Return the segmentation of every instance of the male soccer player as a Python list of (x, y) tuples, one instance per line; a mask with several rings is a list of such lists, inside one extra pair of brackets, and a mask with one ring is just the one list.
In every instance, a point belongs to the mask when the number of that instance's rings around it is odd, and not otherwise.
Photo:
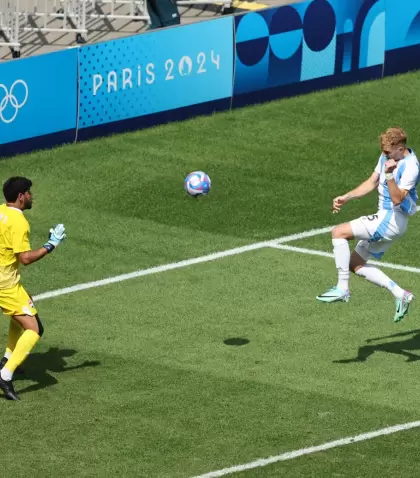
[[(403, 236), (407, 228), (408, 218), (416, 212), (416, 204), (418, 197), (416, 189), (419, 179), (419, 164), (414, 151), (406, 146), (407, 136), (403, 129), (394, 126), (380, 135), (381, 156), (372, 175), (355, 189), (342, 196), (336, 197), (333, 201), (333, 212), (338, 213), (343, 205), (352, 199), (360, 198), (377, 189), (379, 194), (378, 210), (375, 214), (361, 217), (352, 221), (338, 225), (332, 231), (332, 241), (336, 266), (338, 273), (338, 284), (323, 294), (319, 295), (317, 299), (324, 302), (348, 301), (350, 299), (349, 284), (350, 270), (379, 286), (386, 288), (395, 296), (396, 304), (394, 322), (398, 322), (407, 314), (410, 304), (414, 298), (413, 294), (403, 289), (380, 270), (367, 262), (371, 258), (380, 259), (393, 242)], [(350, 254), (349, 239), (358, 239), (356, 249)]]
[(0, 308), (4, 314), (11, 317), (5, 356), (1, 361), (0, 386), (8, 400), (18, 400), (19, 398), (14, 389), (12, 381), (13, 375), (17, 367), (21, 365), (39, 340), (43, 333), (43, 327), (31, 298), (20, 283), (19, 264), (29, 265), (37, 261), (55, 249), (66, 238), (64, 226), (60, 224), (50, 230), (49, 239), (40, 249), (31, 250), (29, 239), (30, 227), (22, 211), (32, 208), (31, 180), (23, 177), (11, 177), (3, 184), (3, 191), (6, 202), (0, 206)]

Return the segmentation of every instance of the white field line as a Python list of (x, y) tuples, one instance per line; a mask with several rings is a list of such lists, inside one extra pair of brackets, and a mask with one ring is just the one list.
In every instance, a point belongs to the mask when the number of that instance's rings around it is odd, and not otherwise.
[(195, 478), (214, 478), (265, 466), (279, 462), (293, 459), (301, 456), (308, 455), (350, 444), (369, 440), (381, 436), (388, 435), (411, 429), (420, 427), (420, 421), (416, 421), (408, 423), (392, 426), (374, 431), (325, 443), (320, 445), (300, 449), (263, 459), (259, 459), (248, 463), (218, 470), (194, 477)]
[[(304, 248), (292, 246), (281, 244), (271, 243), (267, 247), (296, 252), (311, 255), (315, 255), (324, 257), (333, 258), (334, 256), (332, 253)], [(373, 261), (369, 260), (369, 264), (377, 265), (381, 267), (415, 273), (420, 273), (420, 268), (413, 267), (402, 265), (390, 263), (379, 261)]]
[(270, 241), (269, 247), (271, 243), (280, 244), (294, 241), (323, 234), (331, 231), (332, 230), (334, 226), (330, 226), (330, 227), (321, 228), (319, 229), (315, 229), (304, 232), (291, 235), (287, 236), (285, 236), (276, 240)]
[[(38, 301), (85, 290), (100, 287), (119, 282), (149, 275), (181, 268), (197, 264), (203, 263), (268, 247), (327, 257), (334, 257), (331, 253), (284, 245), (285, 243), (310, 237), (330, 232), (333, 226), (321, 228), (302, 232), (267, 241), (260, 242), (207, 255), (180, 261), (150, 268), (138, 270), (133, 272), (90, 282), (77, 284), (72, 286), (39, 294), (33, 297), (34, 301)], [(394, 269), (417, 273), (420, 273), (420, 269), (407, 266), (372, 261), (371, 263)]]
[(325, 233), (331, 230), (331, 226), (326, 228), (316, 229), (275, 239), (270, 241), (265, 241), (244, 246), (223, 251), (199, 257), (140, 270), (91, 282), (83, 283), (60, 289), (39, 294), (33, 297), (34, 302), (47, 299), (80, 291), (103, 286), (153, 274), (159, 273), (207, 262), (271, 246), (277, 243), (283, 243), (295, 240), (302, 239)]

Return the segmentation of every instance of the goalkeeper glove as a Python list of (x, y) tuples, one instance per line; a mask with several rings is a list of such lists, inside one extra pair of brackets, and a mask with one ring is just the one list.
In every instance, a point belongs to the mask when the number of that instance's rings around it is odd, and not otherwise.
[(52, 251), (66, 238), (65, 229), (63, 224), (58, 224), (55, 228), (51, 228), (48, 241), (42, 246), (47, 249), (48, 253)]

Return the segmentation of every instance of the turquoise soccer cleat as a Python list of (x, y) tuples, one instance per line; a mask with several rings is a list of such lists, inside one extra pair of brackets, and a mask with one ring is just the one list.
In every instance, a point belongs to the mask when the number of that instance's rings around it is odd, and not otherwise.
[(402, 298), (398, 299), (396, 299), (396, 310), (394, 318), (394, 322), (398, 322), (402, 320), (408, 312), (411, 303), (414, 299), (414, 295), (408, 291), (404, 291), (404, 294)]
[(348, 302), (350, 299), (350, 292), (348, 291), (343, 291), (336, 286), (335, 286), (323, 294), (320, 295), (316, 297), (317, 300), (328, 303), (341, 301), (342, 302)]

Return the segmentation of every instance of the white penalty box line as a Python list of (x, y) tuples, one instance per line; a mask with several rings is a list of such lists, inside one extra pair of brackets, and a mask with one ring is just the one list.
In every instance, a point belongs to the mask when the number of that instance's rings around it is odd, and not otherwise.
[[(95, 281), (77, 284), (72, 286), (39, 294), (33, 297), (34, 301), (44, 300), (81, 291), (104, 286), (129, 280), (154, 274), (178, 269), (197, 264), (204, 263), (248, 252), (265, 248), (271, 248), (311, 255), (315, 255), (330, 258), (334, 257), (332, 253), (288, 245), (287, 243), (327, 233), (331, 231), (334, 226), (324, 227), (325, 228), (314, 229), (302, 232), (267, 241), (260, 242), (202, 256), (140, 270)], [(415, 273), (420, 273), (420, 268), (384, 262), (369, 261), (370, 263), (378, 265), (382, 267)]]
[(39, 294), (33, 297), (34, 301), (44, 300), (81, 291), (104, 286), (154, 274), (182, 268), (193, 265), (212, 261), (264, 248), (275, 247), (290, 241), (301, 239), (325, 233), (330, 231), (333, 227), (325, 227), (327, 228), (315, 229), (292, 235), (239, 247), (198, 257), (135, 271), (130, 273), (124, 274), (90, 282), (77, 284), (72, 286)]

